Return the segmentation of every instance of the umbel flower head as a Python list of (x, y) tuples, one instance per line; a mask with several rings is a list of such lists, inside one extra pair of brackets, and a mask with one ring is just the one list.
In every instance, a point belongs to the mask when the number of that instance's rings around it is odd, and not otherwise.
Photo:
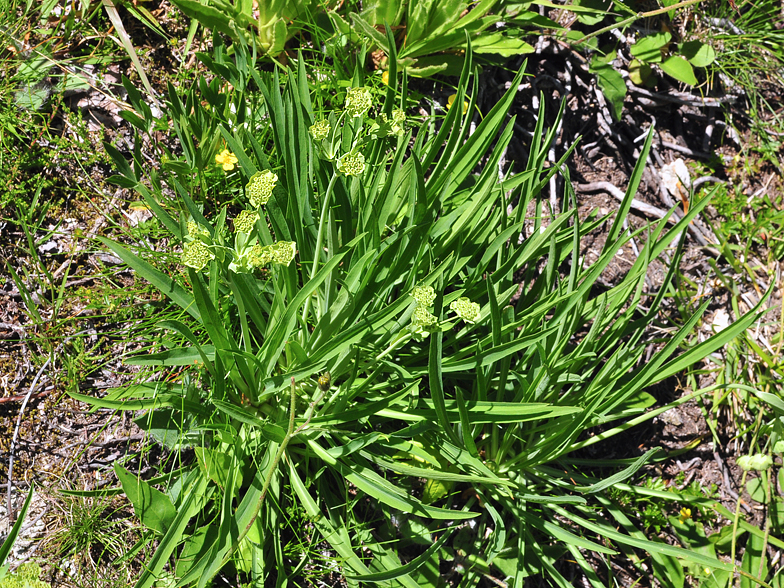
[(242, 210), (234, 220), (234, 225), (235, 231), (251, 234), (256, 222), (259, 218), (259, 214), (254, 210)]
[(269, 170), (255, 173), (250, 179), (246, 186), (246, 190), (251, 204), (254, 208), (259, 208), (267, 203), (272, 193), (278, 179), (278, 176)]
[(372, 96), (370, 90), (364, 86), (359, 88), (348, 88), (346, 97), (345, 108), (346, 113), (351, 117), (359, 117), (366, 113), (372, 105)]
[(261, 246), (260, 244), (256, 243), (247, 254), (249, 265), (252, 267), (259, 267), (271, 263), (272, 259), (272, 255), (269, 246)]
[(403, 134), (404, 130), (404, 124), (406, 120), (406, 116), (404, 111), (400, 109), (395, 109), (392, 113), (392, 132), (397, 135)]
[(438, 319), (423, 306), (418, 304), (413, 313), (410, 327), (410, 331), (422, 339), (426, 338), (430, 333), (438, 324)]
[(234, 261), (229, 265), (229, 269), (235, 272), (240, 273), (250, 272), (254, 268), (258, 268), (273, 263), (288, 266), (294, 258), (296, 253), (296, 242), (280, 241), (271, 245), (263, 246), (257, 242), (251, 247), (247, 247), (236, 253)]
[(330, 125), (329, 120), (323, 119), (314, 123), (309, 129), (312, 136), (315, 141), (321, 141), (327, 138), (330, 130)]
[(288, 266), (294, 258), (296, 254), (296, 242), (279, 241), (270, 246), (269, 246), (272, 256), (272, 261), (278, 264)]
[(470, 323), (474, 323), (480, 318), (480, 304), (472, 302), (467, 297), (461, 297), (451, 303), (449, 308), (459, 316), (462, 319), (466, 322)]
[(230, 171), (234, 169), (236, 163), (238, 163), (238, 158), (232, 153), (227, 149), (223, 149), (220, 153), (215, 155), (215, 159), (217, 164), (222, 166), (224, 171)]
[(184, 244), (181, 259), (183, 265), (190, 267), (198, 271), (202, 270), (214, 257), (207, 246), (202, 242), (198, 240)]
[(279, 241), (271, 245), (262, 246), (258, 243), (251, 248), (248, 254), (248, 259), (251, 266), (256, 267), (273, 263), (288, 266), (294, 258), (296, 253), (296, 242)]
[(187, 222), (187, 228), (188, 236), (192, 238), (197, 239), (201, 237), (209, 238), (210, 234), (208, 230), (195, 222), (196, 221), (191, 220)]
[(435, 325), (439, 320), (423, 306), (418, 305), (415, 310), (413, 315), (412, 322), (418, 327), (427, 328)]
[(364, 172), (365, 166), (365, 158), (361, 153), (357, 152), (355, 153), (349, 152), (342, 156), (337, 163), (337, 168), (339, 172), (347, 176), (359, 176)]
[(418, 285), (413, 288), (410, 294), (417, 302), (421, 306), (432, 306), (436, 296), (434, 289), (430, 286), (426, 285)]

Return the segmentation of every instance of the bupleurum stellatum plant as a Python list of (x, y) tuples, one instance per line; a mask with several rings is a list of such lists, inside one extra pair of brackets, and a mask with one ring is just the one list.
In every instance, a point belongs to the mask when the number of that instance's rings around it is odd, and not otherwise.
[[(541, 111), (524, 172), (501, 178), (498, 164), (515, 128), (509, 113), (521, 73), (501, 100), (471, 130), (477, 89), (468, 50), (455, 101), (469, 106), (417, 124), (405, 117), (405, 77), (400, 87), (393, 53), (383, 97), (364, 85), (358, 70), (348, 90), (332, 96), (333, 111), (313, 112), (312, 79), (300, 58), (292, 70), (262, 73), (241, 43), (229, 60), (218, 43), (212, 57), (202, 59), (227, 89), (207, 94), (213, 108), (200, 112), (197, 100), (170, 89), (168, 112), (185, 147), (180, 160), (171, 155), (160, 172), (130, 166), (116, 149), (109, 149), (120, 171), (117, 182), (136, 189), (181, 247), (179, 272), (156, 268), (131, 246), (103, 240), (108, 247), (183, 309), (181, 319), (163, 321), (167, 346), (127, 362), (150, 367), (148, 379), (100, 398), (72, 395), (93, 405), (146, 412), (137, 422), (167, 447), (196, 457), (155, 482), (167, 481), (162, 491), (118, 468), (121, 484), (158, 547), (135, 586), (148, 588), (165, 575), (181, 585), (208, 586), (217, 573), (235, 574), (258, 585), (281, 586), (298, 578), (307, 559), (291, 557), (291, 546), (326, 541), (348, 584), (435, 586), (440, 562), (464, 558), (461, 570), (469, 584), (487, 573), (521, 587), (527, 576), (542, 575), (561, 586), (568, 585), (560, 567), (567, 558), (597, 578), (584, 553), (611, 559), (618, 545), (674, 569), (688, 561), (728, 574), (731, 564), (645, 538), (619, 511), (594, 499), (612, 485), (618, 487), (656, 454), (650, 451), (600, 480), (585, 472), (609, 471), (570, 457), (575, 450), (608, 439), (647, 417), (652, 398), (642, 390), (704, 357), (751, 324), (753, 314), (679, 355), (679, 346), (708, 304), (644, 363), (646, 325), (655, 318), (674, 268), (659, 291), (645, 290), (646, 271), (707, 203), (697, 201), (674, 227), (662, 222), (630, 236), (622, 224), (644, 168), (639, 164), (598, 261), (585, 268), (579, 252), (580, 237), (609, 219), (578, 218), (566, 174), (565, 212), (549, 217), (539, 193), (564, 166), (543, 167), (556, 130), (545, 130)], [(205, 199), (200, 161), (213, 166), (217, 140), (205, 138), (203, 155), (190, 139), (195, 123), (217, 130), (238, 165), (223, 185), (227, 198)], [(592, 288), (602, 271), (629, 239), (648, 237), (636, 262), (619, 284), (596, 297)], [(305, 511), (310, 525), (294, 525), (291, 513)], [(183, 99), (201, 119), (189, 118)], [(652, 133), (639, 159), (645, 162)], [(667, 500), (690, 501), (670, 492)], [(411, 539), (427, 548), (409, 549)]]

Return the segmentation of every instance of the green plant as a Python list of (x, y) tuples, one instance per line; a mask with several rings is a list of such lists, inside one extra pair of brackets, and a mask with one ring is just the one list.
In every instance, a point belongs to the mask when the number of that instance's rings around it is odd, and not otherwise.
[(290, 21), (307, 15), (316, 9), (317, 3), (313, 0), (298, 0), (294, 1), (276, 0), (269, 2), (255, 3), (250, 0), (214, 0), (204, 3), (193, 0), (172, 0), (174, 4), (188, 16), (209, 29), (222, 33), (237, 42), (244, 33), (250, 33), (255, 44), (265, 53), (275, 56), (282, 52), (286, 42), (298, 28)]
[[(180, 137), (204, 136), (207, 124), (216, 128), (234, 159), (210, 146), (204, 153), (220, 155), (223, 197), (217, 207), (201, 197), (202, 179), (179, 183), (184, 165), (170, 159), (160, 173), (108, 146), (120, 173), (114, 181), (136, 189), (182, 248), (183, 271), (170, 274), (154, 267), (128, 246), (102, 241), (183, 310), (182, 317), (159, 325), (174, 334), (164, 350), (128, 360), (133, 364), (180, 370), (97, 399), (72, 392), (72, 397), (102, 407), (148, 412), (137, 422), (167, 446), (195, 454), (162, 490), (117, 468), (121, 484), (158, 547), (136, 585), (150, 587), (174, 555), (178, 584), (206, 586), (217, 573), (242, 572), (258, 583), (281, 585), (299, 574), (299, 562), (287, 561), (280, 528), (288, 512), (301, 508), (331, 548), (349, 582), (394, 582), (408, 586), (437, 585), (439, 561), (463, 554), (466, 580), (501, 572), (518, 585), (536, 573), (566, 587), (558, 562), (568, 552), (592, 581), (599, 582), (582, 550), (611, 556), (615, 545), (648, 551), (668, 569), (682, 569), (684, 561), (732, 572), (733, 566), (711, 557), (646, 539), (619, 510), (597, 511), (596, 495), (632, 476), (656, 451), (622, 462), (623, 470), (598, 480), (585, 472), (600, 471), (569, 454), (615, 435), (663, 411), (645, 412), (654, 400), (642, 389), (686, 368), (731, 340), (757, 319), (759, 307), (716, 336), (677, 355), (677, 350), (707, 307), (707, 302), (644, 364), (646, 326), (653, 321), (677, 266), (678, 254), (659, 292), (644, 293), (646, 269), (708, 202), (696, 202), (682, 220), (668, 230), (664, 221), (631, 236), (622, 229), (653, 138), (650, 134), (598, 262), (586, 269), (579, 260), (579, 238), (608, 219), (578, 219), (568, 190), (566, 213), (549, 219), (538, 193), (563, 166), (543, 167), (555, 130), (545, 131), (540, 115), (525, 172), (500, 182), (496, 167), (514, 126), (505, 118), (521, 76), (469, 136), (470, 121), (455, 107), (440, 121), (424, 120), (414, 135), (397, 106), (405, 98), (406, 78), (398, 95), (395, 43), (389, 32), (390, 84), (377, 107), (358, 70), (342, 110), (314, 113), (306, 68), (300, 59), (295, 70), (260, 74), (240, 40), (230, 62), (219, 43), (206, 65), (233, 88), (205, 93), (204, 124), (197, 129), (172, 88), (168, 106)], [(595, 296), (595, 280), (621, 247), (646, 231), (649, 237), (634, 266), (618, 286)], [(476, 107), (469, 49), (455, 98)], [(183, 153), (199, 177), (215, 162), (205, 156), (194, 166), (190, 144)], [(224, 120), (228, 100), (240, 100), (242, 123)], [(374, 533), (360, 523), (360, 503), (374, 514)], [(445, 522), (475, 519), (481, 535)], [(406, 525), (403, 542), (396, 540), (401, 517), (423, 520)], [(427, 547), (412, 557), (404, 548), (414, 540)], [(151, 119), (134, 118), (139, 133), (148, 133)], [(128, 93), (138, 112), (144, 113), (143, 100)], [(166, 183), (176, 188), (170, 198), (160, 188)], [(361, 544), (368, 559), (356, 555)]]
[(136, 528), (130, 524), (126, 503), (118, 505), (118, 498), (91, 495), (63, 495), (58, 505), (60, 510), (58, 529), (46, 537), (47, 551), (54, 554), (61, 569), (68, 570), (69, 575), (89, 576), (101, 567), (124, 556), (135, 541)]
[[(489, 54), (505, 57), (533, 52), (533, 47), (521, 38), (522, 30), (516, 27), (505, 30), (490, 30), (504, 18), (501, 13), (491, 13), (500, 3), (496, 0), (484, 0), (480, 2), (471, 2), (464, 0), (399, 0), (392, 2), (370, 4), (358, 12), (350, 12), (347, 16), (353, 27), (337, 11), (328, 13), (337, 33), (349, 36), (356, 31), (390, 56), (392, 41), (378, 30), (387, 24), (400, 31), (395, 41), (397, 66), (411, 75), (425, 77), (440, 73), (458, 76), (462, 68), (463, 56), (469, 42), (474, 54)], [(517, 22), (525, 22), (524, 14), (534, 14), (523, 9), (517, 16)]]
[(0, 580), (0, 588), (48, 588), (48, 584), (40, 580), (40, 575), (41, 571), (39, 565), (32, 563), (27, 563), (22, 565), (12, 574), (6, 576)]
[(23, 523), (31, 502), (34, 491), (34, 487), (31, 486), (26, 499), (19, 513), (17, 518), (3, 542), (0, 546), (0, 582), (4, 582), (8, 571), (7, 560), (12, 548), (18, 537)]
[[(684, 84), (695, 86), (699, 83), (693, 68), (706, 68), (715, 61), (716, 53), (711, 45), (703, 42), (698, 36), (688, 41), (676, 42), (666, 24), (662, 24), (661, 31), (643, 33), (629, 48), (631, 59), (627, 67), (629, 80), (634, 84), (651, 86), (657, 84), (653, 64), (665, 74)], [(566, 38), (578, 46), (589, 41), (592, 48), (597, 49), (595, 37), (614, 29), (624, 30), (633, 23), (658, 16), (663, 16), (694, 4), (702, 0), (664, 1), (660, 7), (645, 11), (640, 9), (641, 2), (637, 0), (609, 1), (603, 2), (582, 1), (571, 7), (582, 24), (591, 27), (602, 23), (607, 18), (614, 20), (614, 24), (586, 33), (575, 30), (566, 32)], [(617, 40), (613, 45), (604, 46), (592, 58), (589, 70), (597, 76), (598, 85), (613, 107), (612, 112), (617, 120), (620, 116), (627, 90), (623, 76), (612, 65), (621, 46)]]

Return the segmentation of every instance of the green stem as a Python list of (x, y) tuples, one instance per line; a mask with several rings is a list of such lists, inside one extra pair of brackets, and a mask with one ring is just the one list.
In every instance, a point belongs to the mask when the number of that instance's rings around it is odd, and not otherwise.
[(411, 339), (413, 335), (410, 332), (404, 331), (380, 354), (374, 359), (377, 361), (383, 358), (390, 353), (395, 349), (401, 345), (399, 344), (406, 342)]
[[(314, 250), (314, 257), (309, 279), (312, 280), (317, 270), (320, 257), (320, 250), (322, 245), (326, 212), (328, 208), (330, 198), (337, 176), (337, 172), (333, 172), (333, 174), (324, 197), (321, 210), (316, 242)], [(303, 323), (306, 323), (311, 297), (309, 296), (306, 300), (304, 305), (302, 317)]]
[(703, 0), (685, 0), (674, 5), (636, 14), (612, 25), (610, 25), (585, 36), (577, 42), (577, 45), (583, 44), (588, 40), (611, 30), (621, 28), (639, 19), (648, 18), (679, 9), (694, 4), (701, 2)]

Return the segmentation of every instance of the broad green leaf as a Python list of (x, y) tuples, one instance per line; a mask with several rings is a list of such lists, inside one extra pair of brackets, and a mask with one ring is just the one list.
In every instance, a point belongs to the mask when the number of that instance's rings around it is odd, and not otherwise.
[(237, 461), (231, 454), (227, 453), (220, 449), (214, 450), (207, 447), (194, 447), (194, 449), (199, 465), (206, 476), (207, 476), (221, 488), (225, 488), (231, 476), (237, 476), (235, 483), (240, 486), (242, 478), (241, 471), (237, 466)]
[(611, 112), (615, 120), (619, 120), (623, 108), (623, 104), (627, 89), (622, 76), (610, 64), (604, 63), (595, 57), (591, 63), (591, 71), (596, 74), (598, 84), (601, 89), (603, 94), (612, 107)]
[(165, 494), (154, 488), (147, 482), (134, 475), (115, 463), (114, 469), (126, 495), (133, 506), (136, 514), (145, 526), (161, 534), (165, 534), (176, 518), (176, 511), (170, 500)]
[[(576, 13), (581, 23), (588, 26), (592, 26), (597, 24), (604, 20), (610, 13), (612, 6), (611, 0), (576, 0), (567, 7), (559, 6), (560, 9), (565, 9), (570, 10)], [(533, 3), (546, 6), (552, 3), (541, 0)]]
[(693, 40), (682, 44), (680, 48), (680, 53), (693, 65), (697, 67), (706, 67), (715, 61), (716, 55), (715, 51), (711, 45), (702, 42), (698, 40)]
[(144, 355), (137, 355), (123, 361), (127, 365), (136, 365), (141, 366), (145, 365), (156, 366), (186, 366), (198, 364), (202, 362), (202, 352), (212, 362), (215, 357), (215, 347), (211, 345), (204, 345), (200, 351), (193, 347), (188, 347), (174, 348), (166, 351)]
[(231, 16), (209, 5), (202, 4), (196, 0), (172, 0), (172, 3), (179, 8), (190, 18), (194, 19), (207, 28), (216, 30), (233, 39), (237, 37), (236, 29), (231, 26), (232, 22)]
[(655, 33), (657, 34), (648, 35), (640, 39), (631, 46), (630, 51), (631, 55), (646, 63), (660, 63), (662, 60), (662, 49), (666, 48), (673, 36), (668, 32)]
[(181, 542), (188, 524), (201, 506), (204, 493), (207, 487), (207, 479), (193, 470), (186, 479), (183, 495), (185, 498), (174, 519), (170, 525), (152, 557), (147, 561), (141, 574), (135, 585), (135, 588), (150, 588), (160, 575), (175, 549)]
[(696, 85), (698, 81), (694, 74), (691, 64), (683, 57), (679, 55), (670, 57), (661, 63), (660, 66), (663, 71), (677, 80), (690, 85)]

